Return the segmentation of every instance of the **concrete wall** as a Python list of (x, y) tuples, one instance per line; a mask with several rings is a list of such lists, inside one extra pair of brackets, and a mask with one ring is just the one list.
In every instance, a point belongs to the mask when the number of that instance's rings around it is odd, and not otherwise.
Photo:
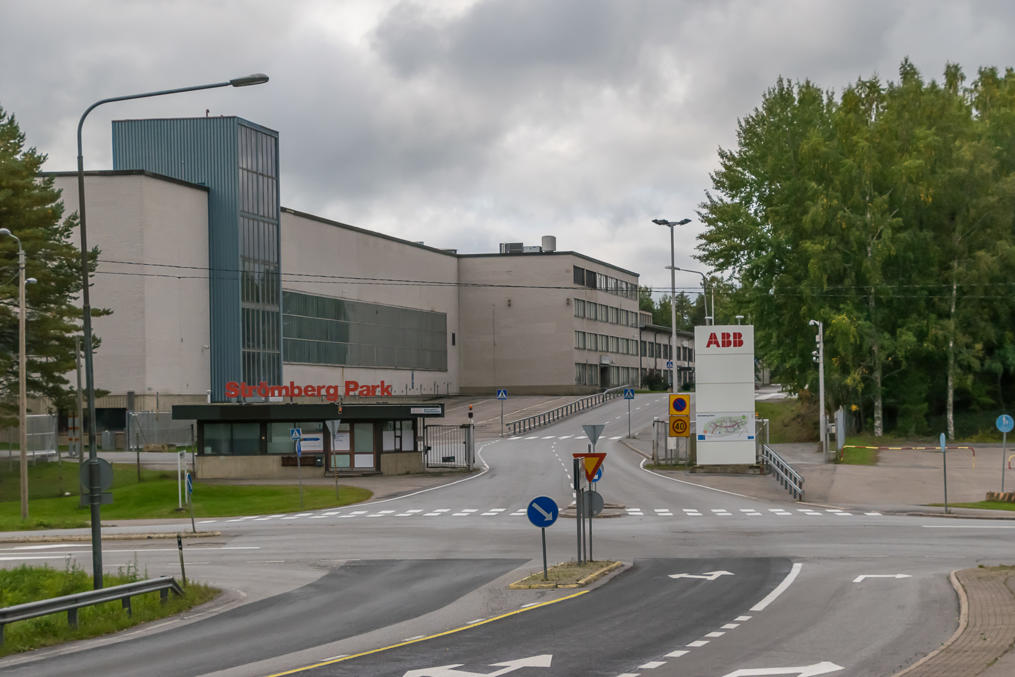
[[(208, 264), (207, 206), (208, 192), (200, 188), (131, 171), (86, 177), (88, 246), (100, 248), (100, 262), (89, 297), (92, 307), (112, 309), (112, 315), (93, 319), (93, 334), (102, 341), (94, 353), (95, 387), (115, 393), (135, 392), (140, 396), (162, 393), (203, 398), (207, 389), (209, 368), (207, 351), (209, 324), (207, 268)], [(77, 182), (74, 175), (60, 175), (55, 182), (61, 188), (67, 213), (78, 210)]]
[(551, 254), (465, 256), (459, 258), (460, 302), (462, 317), (462, 391), (469, 393), (494, 393), (496, 388), (505, 387), (516, 394), (577, 393), (601, 390), (599, 386), (578, 386), (575, 382), (575, 363), (602, 364), (604, 359), (611, 365), (638, 369), (638, 356), (576, 349), (574, 334), (577, 330), (633, 339), (638, 339), (638, 328), (575, 317), (573, 303), (576, 298), (637, 312), (637, 301), (602, 291), (576, 287), (573, 283), (574, 265), (637, 284), (637, 276), (566, 252)]
[[(345, 380), (355, 380), (361, 383), (376, 384), (382, 380), (392, 387), (393, 395), (414, 396), (457, 394), (459, 387), (459, 353), (460, 339), (457, 258), (452, 254), (288, 210), (283, 210), (281, 238), (283, 281), (283, 289), (344, 299), (445, 313), (447, 317), (447, 371), (404, 370), (283, 363), (284, 383), (343, 384)], [(440, 286), (413, 284), (371, 284), (368, 280), (399, 280), (440, 282)], [(292, 277), (293, 273), (312, 274), (320, 277)]]
[(415, 473), (419, 473), (423, 472), (423, 456), (422, 452), (404, 452), (398, 453), (386, 452), (380, 454), (380, 469), (382, 474), (387, 475), (393, 475)]

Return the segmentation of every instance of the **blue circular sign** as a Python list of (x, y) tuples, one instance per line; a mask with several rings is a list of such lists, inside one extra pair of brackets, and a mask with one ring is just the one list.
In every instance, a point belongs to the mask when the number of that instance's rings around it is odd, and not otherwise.
[(594, 483), (600, 481), (602, 477), (603, 471), (603, 466), (601, 465), (596, 471), (591, 481)]
[(996, 419), (996, 426), (999, 431), (1003, 433), (1011, 432), (1015, 426), (1015, 420), (1011, 415), (1003, 414)]
[(534, 526), (542, 528), (551, 526), (556, 520), (559, 514), (558, 507), (554, 500), (548, 497), (542, 496), (533, 499), (529, 502), (527, 513), (528, 519)]

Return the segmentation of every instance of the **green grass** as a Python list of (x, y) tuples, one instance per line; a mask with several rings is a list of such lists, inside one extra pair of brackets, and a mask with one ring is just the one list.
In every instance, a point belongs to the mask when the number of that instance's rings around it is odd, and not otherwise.
[[(354, 487), (341, 486), (336, 500), (334, 486), (305, 486), (302, 507), (297, 485), (232, 485), (195, 481), (193, 497), (195, 517), (237, 516), (330, 508), (364, 501), (372, 495), (370, 491)], [(23, 522), (20, 517), (20, 502), (16, 471), (12, 482), (5, 471), (0, 478), (0, 531), (31, 529), (84, 527), (89, 525), (89, 509), (80, 507), (77, 480), (71, 485), (67, 478), (73, 471), (76, 479), (77, 465), (65, 463), (63, 489), (74, 489), (71, 496), (58, 495), (55, 463), (29, 468), (29, 520)], [(138, 483), (135, 465), (114, 464), (113, 503), (101, 506), (102, 519), (153, 519), (189, 516), (189, 510), (179, 511), (177, 481), (174, 472), (142, 470), (142, 482)]]
[[(4, 629), (4, 643), (0, 647), (0, 656), (26, 651), (70, 641), (112, 633), (132, 626), (173, 615), (213, 599), (221, 591), (198, 583), (189, 582), (182, 597), (170, 593), (166, 605), (161, 604), (159, 593), (149, 593), (132, 597), (132, 615), (128, 616), (118, 601), (78, 609), (78, 629), (71, 628), (64, 612), (7, 624)], [(91, 575), (69, 563), (64, 571), (43, 567), (20, 566), (12, 569), (0, 569), (0, 607), (8, 606), (91, 590), (93, 585)], [(148, 578), (139, 574), (135, 565), (102, 578), (104, 586), (109, 587)]]
[(817, 442), (819, 437), (818, 428), (818, 414), (816, 405), (806, 403), (799, 398), (788, 398), (783, 400), (755, 402), (755, 410), (760, 418), (770, 419), (770, 442), (774, 444), (779, 443)]
[(861, 465), (876, 465), (878, 461), (878, 450), (874, 449), (844, 447), (841, 452), (840, 456), (837, 458), (837, 462), (842, 464)]
[[(981, 502), (963, 503), (949, 503), (949, 507), (980, 509), (1010, 511), (1015, 511), (1015, 503), (1002, 502), (998, 501), (979, 501)], [(930, 504), (930, 505), (943, 506), (943, 503)]]

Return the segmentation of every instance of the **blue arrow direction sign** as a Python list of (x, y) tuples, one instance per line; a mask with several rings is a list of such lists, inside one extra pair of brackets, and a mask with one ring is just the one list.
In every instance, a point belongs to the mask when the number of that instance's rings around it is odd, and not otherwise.
[(600, 466), (596, 471), (591, 481), (591, 482), (595, 483), (601, 480), (603, 473), (603, 466)]
[(634, 399), (635, 394), (633, 388), (625, 388), (624, 391), (624, 399)]
[(290, 437), (292, 441), (298, 441), (301, 437), (301, 429), (295, 427), (290, 429)]
[(186, 475), (186, 490), (188, 495), (191, 495), (193, 492), (193, 482), (192, 477), (189, 472)]
[(996, 419), (996, 426), (999, 431), (1003, 433), (1011, 432), (1015, 426), (1015, 420), (1011, 415), (1003, 414)]
[(497, 389), (497, 399), (500, 400), (505, 400), (508, 398), (508, 394), (506, 389), (500, 388), (502, 389)]
[(542, 496), (535, 498), (529, 503), (527, 513), (528, 519), (534, 526), (543, 528), (551, 526), (556, 520), (558, 516), (558, 507), (554, 500), (548, 497)]

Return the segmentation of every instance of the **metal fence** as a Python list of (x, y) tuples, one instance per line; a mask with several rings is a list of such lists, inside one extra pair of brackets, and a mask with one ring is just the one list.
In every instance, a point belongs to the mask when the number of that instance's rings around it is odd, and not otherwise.
[(427, 468), (462, 468), (471, 469), (474, 463), (474, 445), (473, 426), (468, 424), (456, 425), (445, 425), (433, 424), (424, 426), (424, 461)]
[(131, 449), (139, 449), (143, 450), (147, 447), (187, 446), (194, 444), (194, 434), (192, 422), (184, 420), (173, 420), (170, 412), (129, 412), (128, 421), (130, 444)]
[(761, 464), (773, 474), (776, 480), (797, 500), (804, 500), (804, 478), (776, 452), (766, 444), (762, 444)]
[[(58, 441), (57, 416), (48, 414), (39, 414), (26, 416), (27, 436), (27, 454), (30, 462), (37, 462), (43, 460), (56, 459)], [(6, 455), (9, 462), (20, 457), (20, 435), (18, 426), (2, 430), (0, 434), (0, 441), (6, 443), (7, 450)]]
[(622, 396), (624, 389), (632, 386), (622, 386), (611, 388), (599, 393), (584, 397), (552, 410), (507, 423), (506, 426), (510, 435), (517, 435), (555, 422), (571, 416), (581, 411), (593, 408), (601, 405), (608, 401)]
[(662, 464), (689, 464), (691, 441), (695, 433), (695, 420), (690, 420), (689, 437), (669, 437), (668, 426), (668, 420), (653, 420), (652, 457), (653, 463)]

